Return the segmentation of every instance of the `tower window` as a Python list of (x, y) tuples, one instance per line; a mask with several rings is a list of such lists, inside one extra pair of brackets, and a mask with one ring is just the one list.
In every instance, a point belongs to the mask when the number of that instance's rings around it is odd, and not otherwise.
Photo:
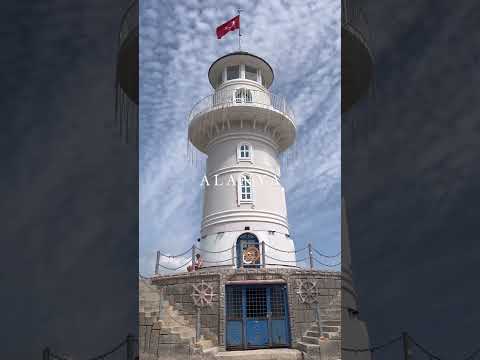
[(237, 157), (238, 161), (251, 161), (253, 157), (253, 149), (251, 145), (246, 143), (242, 143), (238, 146), (237, 153)]
[(248, 174), (242, 174), (240, 178), (239, 185), (239, 203), (242, 203), (247, 202), (245, 203), (253, 202), (253, 198), (252, 183), (251, 176)]
[(227, 80), (238, 79), (240, 76), (240, 69), (239, 65), (234, 65), (236, 66), (228, 66), (227, 69)]
[(217, 86), (221, 85), (223, 82), (223, 71), (221, 71), (217, 76)]
[(248, 103), (252, 102), (252, 94), (251, 90), (244, 88), (240, 88), (235, 90), (235, 102), (238, 103), (242, 103), (246, 102)]
[(257, 81), (257, 69), (253, 67), (245, 65), (245, 78), (249, 80)]

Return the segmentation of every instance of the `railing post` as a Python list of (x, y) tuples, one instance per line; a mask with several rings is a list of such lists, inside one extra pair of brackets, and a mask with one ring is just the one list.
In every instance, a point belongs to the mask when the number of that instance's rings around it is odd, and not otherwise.
[(322, 340), (323, 339), (322, 324), (320, 308), (320, 305), (318, 301), (316, 303), (316, 308), (317, 320), (319, 331), (319, 336)]
[(196, 342), (198, 342), (200, 338), (200, 333), (201, 319), (200, 308), (198, 305), (196, 308), (196, 316), (197, 314), (196, 323)]
[(404, 360), (409, 360), (410, 358), (410, 351), (408, 341), (408, 335), (406, 332), (402, 332), (403, 347), (404, 353)]
[(43, 360), (50, 360), (50, 351), (49, 347), (46, 347), (43, 351)]
[(265, 268), (266, 267), (265, 262), (265, 243), (266, 242), (262, 241), (261, 246), (262, 262), (263, 268)]
[(126, 340), (126, 352), (127, 360), (134, 360), (134, 339), (133, 335), (129, 334), (128, 333)]
[(311, 243), (308, 243), (309, 260), (310, 262), (310, 269), (313, 269), (313, 258), (312, 247)]
[(192, 271), (195, 271), (195, 265), (194, 267), (195, 261), (195, 245), (193, 245), (192, 248)]
[(159, 267), (160, 255), (160, 251), (157, 251), (156, 261), (155, 268), (155, 275), (158, 275), (159, 271)]

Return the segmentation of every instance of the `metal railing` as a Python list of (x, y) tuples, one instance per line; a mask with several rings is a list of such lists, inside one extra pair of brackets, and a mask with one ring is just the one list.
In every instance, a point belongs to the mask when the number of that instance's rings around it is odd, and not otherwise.
[(119, 44), (122, 44), (125, 40), (134, 30), (138, 30), (139, 24), (139, 0), (133, 0), (122, 17), (120, 26), (119, 35)]
[(202, 114), (216, 109), (220, 109), (226, 107), (241, 105), (242, 106), (250, 106), (266, 108), (277, 111), (285, 115), (294, 123), (295, 117), (293, 111), (287, 102), (285, 96), (277, 95), (267, 91), (242, 88), (239, 89), (225, 88), (207, 96), (198, 101), (193, 107), (188, 118), (188, 124), (190, 124), (193, 119)]
[[(328, 268), (330, 269), (341, 265), (340, 257), (341, 251), (334, 255), (328, 255), (321, 252), (316, 249), (309, 243), (306, 247), (296, 250), (285, 250), (274, 247), (262, 241), (258, 245), (260, 256), (259, 262), (252, 264), (239, 264), (239, 267), (252, 267), (263, 268), (270, 265), (297, 268), (324, 269)], [(194, 266), (197, 253), (202, 255), (202, 267), (208, 268), (215, 267), (234, 267), (238, 265), (236, 262), (238, 256), (235, 245), (229, 248), (218, 251), (210, 251), (203, 249), (199, 249), (194, 245), (182, 253), (175, 255), (167, 254), (157, 250), (154, 274), (160, 274), (160, 270), (174, 272), (185, 271), (187, 266), (192, 266), (191, 272)], [(292, 260), (280, 259), (277, 257), (269, 255), (266, 250), (268, 247), (273, 253), (301, 254), (300, 259)], [(307, 264), (306, 266), (298, 266), (299, 262)], [(220, 254), (224, 254), (220, 260), (216, 258)], [(173, 262), (175, 265), (168, 266), (167, 262)]]
[[(125, 339), (115, 346), (106, 352), (96, 356), (90, 358), (87, 360), (106, 360), (111, 359), (114, 354), (118, 360), (119, 352), (123, 351), (123, 356), (120, 356), (126, 360), (139, 360), (138, 349), (138, 338), (134, 337), (133, 335), (129, 334)], [(72, 360), (73, 358), (69, 356), (61, 355), (54, 353), (49, 347), (45, 347), (42, 353), (42, 360)]]
[(341, 19), (342, 26), (353, 32), (367, 45), (372, 41), (367, 18), (364, 12), (360, 6), (356, 1), (342, 0), (342, 4)]

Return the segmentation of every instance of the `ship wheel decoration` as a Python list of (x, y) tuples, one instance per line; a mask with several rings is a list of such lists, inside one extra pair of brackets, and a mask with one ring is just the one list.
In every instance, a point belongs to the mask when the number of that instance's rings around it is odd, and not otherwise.
[(259, 250), (256, 246), (252, 245), (246, 248), (243, 253), (243, 262), (247, 264), (253, 264), (259, 261), (260, 259), (260, 254)]
[(203, 307), (212, 305), (213, 300), (216, 295), (213, 291), (213, 286), (206, 283), (203, 280), (201, 283), (196, 285), (194, 284), (192, 285), (193, 291), (191, 295), (195, 306), (199, 307)]
[(298, 287), (296, 292), (302, 303), (312, 304), (313, 303), (318, 302), (319, 292), (317, 286), (316, 281), (307, 280), (305, 281), (299, 281), (298, 283)]

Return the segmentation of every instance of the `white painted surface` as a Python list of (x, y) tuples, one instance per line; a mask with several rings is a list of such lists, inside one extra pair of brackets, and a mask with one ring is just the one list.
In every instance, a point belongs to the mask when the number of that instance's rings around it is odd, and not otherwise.
[[(215, 91), (215, 94), (203, 104), (195, 108), (189, 120), (189, 140), (201, 151), (207, 153), (206, 180), (204, 185), (203, 218), (201, 228), (201, 241), (196, 244), (204, 260), (204, 266), (237, 266), (236, 246), (238, 237), (243, 233), (248, 232), (256, 235), (260, 243), (265, 242), (265, 262), (268, 267), (296, 265), (293, 240), (289, 236), (288, 222), (284, 189), (281, 184), (279, 154), (295, 140), (295, 129), (293, 115), (288, 110), (285, 102), (279, 102), (260, 83), (245, 79), (236, 79), (223, 82)], [(223, 71), (225, 81), (225, 71), (221, 69), (230, 64), (255, 64), (258, 68), (269, 69), (268, 64), (244, 55), (233, 55), (215, 63), (210, 72), (210, 76), (215, 79), (215, 72)], [(252, 201), (248, 203), (241, 203), (239, 184), (242, 174), (249, 174), (252, 179)], [(250, 161), (238, 161), (238, 145), (246, 142), (252, 147), (253, 155)], [(240, 88), (251, 90), (251, 98), (247, 101), (238, 103), (235, 99), (235, 91)]]

